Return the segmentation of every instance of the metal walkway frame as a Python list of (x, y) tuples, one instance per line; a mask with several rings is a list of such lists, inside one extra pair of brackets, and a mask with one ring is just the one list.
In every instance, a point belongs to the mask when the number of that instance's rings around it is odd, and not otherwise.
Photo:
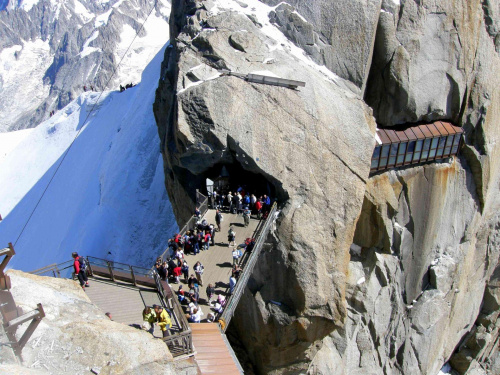
[[(3, 321), (3, 327), (9, 341), (9, 343), (17, 357), (22, 361), (22, 350), (37, 327), (45, 315), (42, 304), (38, 303), (36, 309), (21, 315), (10, 292), (11, 284), (10, 277), (4, 273), (4, 271), (11, 258), (15, 255), (15, 250), (10, 242), (8, 247), (0, 250), (0, 256), (4, 257), (0, 265), (0, 311)], [(16, 338), (16, 332), (18, 327), (22, 324), (30, 321), (30, 323), (18, 341)]]

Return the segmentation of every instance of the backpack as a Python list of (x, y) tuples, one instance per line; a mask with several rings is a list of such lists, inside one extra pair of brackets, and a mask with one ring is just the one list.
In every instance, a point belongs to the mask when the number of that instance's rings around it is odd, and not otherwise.
[(80, 270), (81, 270), (85, 271), (86, 269), (86, 264), (85, 259), (81, 256), (79, 256), (78, 260), (80, 268)]

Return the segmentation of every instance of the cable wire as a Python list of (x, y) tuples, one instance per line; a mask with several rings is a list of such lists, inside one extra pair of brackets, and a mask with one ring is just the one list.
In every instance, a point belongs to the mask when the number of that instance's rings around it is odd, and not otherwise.
[(88, 119), (98, 104), (101, 97), (111, 81), (121, 64), (135, 40), (144, 27), (144, 25), (155, 8), (157, 4), (157, 0), (155, 1), (153, 5), (147, 16), (141, 25), (119, 62), (104, 86), (97, 99), (88, 113), (80, 128), (69, 146), (64, 153), (57, 167), (40, 197), (32, 211), (28, 219), (22, 229), (14, 244), (15, 247), (18, 242), (35, 212), (62, 164), (83, 128)]

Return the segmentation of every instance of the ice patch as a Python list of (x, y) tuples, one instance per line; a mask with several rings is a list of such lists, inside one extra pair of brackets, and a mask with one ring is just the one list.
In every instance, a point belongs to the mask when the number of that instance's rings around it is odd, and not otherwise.
[(96, 17), (94, 25), (95, 28), (99, 28), (101, 26), (106, 25), (109, 19), (110, 15), (113, 10), (113, 7), (106, 12)]
[(93, 18), (93, 14), (92, 14), (89, 12), (88, 11), (83, 4), (81, 4), (78, 0), (74, 0), (74, 8), (75, 12), (81, 16), (84, 22), (87, 22)]
[(32, 7), (38, 3), (40, 1), (38, 0), (22, 0), (22, 2), (17, 6), (21, 9), (22, 9), (27, 12), (32, 9)]
[(92, 34), (87, 40), (84, 44), (80, 53), (80, 56), (83, 58), (89, 55), (94, 52), (103, 51), (99, 48), (89, 46), (90, 43), (97, 38), (99, 34), (99, 30), (95, 30)]
[(168, 42), (169, 28), (168, 21), (161, 17), (156, 16), (154, 11), (144, 25), (145, 37), (136, 37), (131, 47), (130, 44), (137, 32), (129, 25), (124, 25), (122, 33), (120, 35), (120, 41), (115, 51), (115, 57), (119, 62), (129, 47), (127, 54), (121, 64), (117, 73), (115, 81), (119, 84), (136, 83), (141, 80), (141, 72), (144, 68), (154, 57), (157, 51)]
[[(38, 39), (34, 41), (23, 41), (23, 46), (17, 45), (5, 49), (0, 52), (0, 77), (2, 96), (3, 100), (0, 101), (0, 129), (5, 129), (14, 125), (19, 113), (27, 113), (35, 110), (49, 94), (50, 85), (43, 85), (43, 78), (52, 61), (50, 54), (50, 47), (48, 42)], [(23, 84), (26, 82), (31, 82), (34, 84)]]

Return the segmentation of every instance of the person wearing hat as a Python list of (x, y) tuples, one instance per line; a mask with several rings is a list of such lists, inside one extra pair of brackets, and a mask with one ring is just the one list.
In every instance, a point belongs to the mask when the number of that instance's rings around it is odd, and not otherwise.
[(167, 311), (158, 305), (153, 305), (153, 309), (154, 309), (156, 315), (156, 319), (164, 337), (167, 337), (169, 334), (168, 330), (171, 328), (172, 324), (171, 319)]

